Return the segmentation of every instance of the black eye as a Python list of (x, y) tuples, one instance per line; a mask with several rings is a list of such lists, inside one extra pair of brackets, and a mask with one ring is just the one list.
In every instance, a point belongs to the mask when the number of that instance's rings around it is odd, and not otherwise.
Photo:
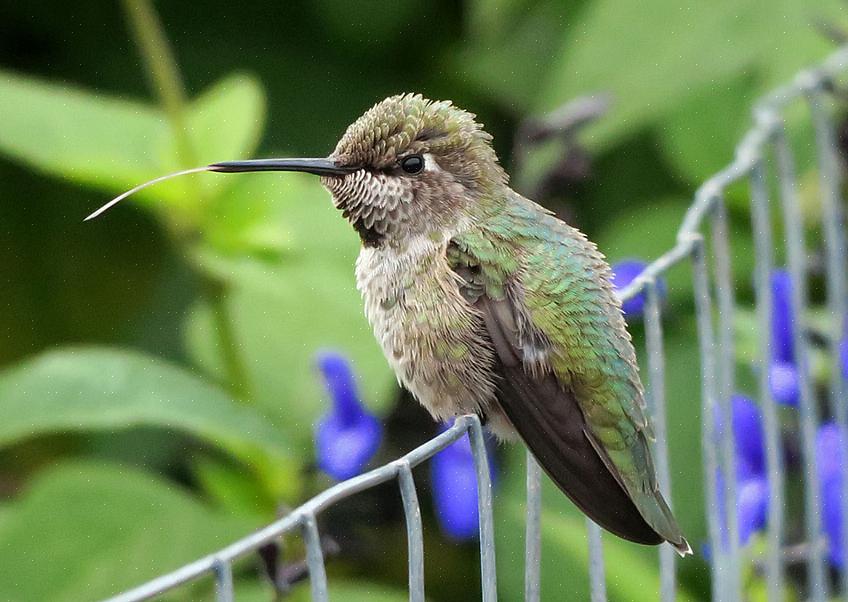
[(401, 167), (406, 173), (413, 174), (417, 174), (423, 170), (425, 165), (423, 156), (419, 154), (414, 154), (403, 158), (401, 161)]

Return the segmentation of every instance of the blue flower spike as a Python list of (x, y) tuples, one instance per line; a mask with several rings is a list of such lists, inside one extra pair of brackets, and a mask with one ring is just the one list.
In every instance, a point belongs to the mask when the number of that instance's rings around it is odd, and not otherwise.
[[(741, 395), (734, 395), (731, 400), (733, 433), (736, 454), (735, 463), (737, 484), (736, 497), (737, 520), (740, 544), (745, 545), (753, 534), (763, 529), (766, 525), (769, 495), (769, 485), (766, 474), (764, 436), (760, 408), (750, 399)], [(723, 475), (719, 472), (717, 481), (719, 510), (723, 529), (726, 538), (726, 527), (727, 519), (724, 506), (724, 493), (725, 485)], [(719, 436), (723, 431), (723, 424), (717, 414), (717, 432)]]
[(798, 406), (800, 395), (799, 377), (796, 365), (790, 362), (775, 362), (770, 366), (768, 379), (770, 392), (773, 399), (780, 404), (794, 407)]
[(846, 318), (846, 333), (842, 340), (840, 344), (840, 358), (841, 370), (843, 379), (848, 380), (848, 318)]
[(332, 399), (332, 407), (318, 422), (315, 429), (315, 442), (318, 467), (333, 478), (339, 480), (344, 480), (360, 474), (378, 450), (382, 437), (382, 426), (378, 419), (367, 411), (359, 399), (353, 374), (349, 362), (343, 355), (333, 352), (320, 353), (317, 359), (318, 366), (328, 392)]
[(767, 479), (763, 476), (758, 476), (738, 480), (737, 485), (737, 519), (740, 545), (745, 545), (753, 534), (764, 529), (767, 523), (769, 488)]
[(754, 401), (744, 395), (734, 395), (731, 400), (734, 441), (736, 454), (738, 476), (745, 477), (760, 475), (766, 475), (764, 433), (760, 409)]
[[(636, 259), (628, 259), (615, 263), (612, 267), (613, 276), (612, 281), (613, 286), (619, 291), (623, 290), (635, 280), (648, 266), (646, 262)], [(641, 317), (644, 313), (646, 302), (646, 292), (641, 292), (634, 297), (624, 302), (622, 308), (626, 317)], [(666, 290), (665, 280), (661, 279), (657, 280), (659, 294), (661, 298), (665, 296)]]
[[(479, 537), (479, 517), (476, 473), (470, 439), (465, 435), (434, 456), (431, 462), (431, 473), (432, 493), (436, 516), (442, 532), (449, 538), (458, 542), (472, 541)], [(440, 426), (441, 432), (451, 427), (452, 421)], [(494, 464), (489, 454), (489, 467), (494, 473)]]
[(794, 364), (795, 360), (794, 347), (794, 338), (795, 318), (791, 308), (792, 286), (791, 276), (785, 269), (776, 269), (772, 272), (771, 279), (773, 310), (771, 320), (771, 334), (773, 361), (777, 362)]
[(830, 563), (835, 567), (841, 570), (844, 566), (845, 560), (843, 546), (841, 512), (841, 498), (843, 474), (845, 467), (841, 451), (841, 435), (838, 426), (833, 423), (825, 423), (818, 429), (816, 440), (816, 449), (818, 476), (821, 494), (821, 509), (824, 528), (828, 541), (829, 548), (828, 555)]
[(771, 275), (771, 283), (773, 306), (771, 321), (772, 364), (769, 368), (769, 386), (772, 399), (783, 405), (798, 407), (800, 392), (794, 345), (795, 318), (791, 304), (793, 284), (789, 273), (783, 269), (775, 269)]

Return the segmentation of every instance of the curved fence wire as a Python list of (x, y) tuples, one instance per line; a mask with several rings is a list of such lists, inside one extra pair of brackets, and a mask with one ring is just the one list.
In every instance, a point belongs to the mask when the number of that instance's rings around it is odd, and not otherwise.
[[(734, 297), (729, 227), (724, 195), (730, 185), (748, 185), (756, 265), (754, 276), (759, 350), (759, 400), (764, 416), (767, 468), (771, 490), (767, 524), (768, 547), (766, 564), (769, 601), (784, 599), (784, 471), (777, 406), (769, 390), (768, 373), (771, 357), (769, 329), (773, 308), (770, 278), (775, 252), (772, 212), (781, 214), (788, 270), (794, 283), (790, 305), (802, 322), (808, 311), (808, 263), (798, 196), (795, 161), (784, 128), (784, 114), (790, 104), (805, 104), (815, 139), (821, 203), (827, 302), (831, 333), (844, 333), (848, 304), (848, 262), (842, 189), (842, 165), (838, 152), (834, 117), (835, 79), (848, 69), (848, 46), (757, 103), (753, 110), (754, 124), (737, 147), (734, 161), (700, 186), (679, 230), (675, 246), (656, 260), (620, 294), (624, 300), (645, 293), (645, 340), (647, 355), (648, 402), (656, 433), (654, 448), (660, 488), (670, 501), (671, 476), (666, 439), (662, 306), (658, 278), (679, 263), (691, 264), (700, 353), (702, 428), (701, 442), (714, 601), (742, 599), (741, 566), (735, 496), (734, 442), (730, 428), (718, 433), (711, 417), (719, 413), (724, 425), (731, 422), (730, 398), (734, 390)], [(497, 601), (494, 529), (490, 476), (481, 425), (476, 416), (462, 416), (443, 433), (399, 459), (330, 488), (270, 525), (212, 554), (115, 597), (112, 602), (145, 600), (209, 574), (214, 576), (218, 601), (234, 600), (232, 562), (289, 533), (300, 531), (305, 544), (312, 598), (320, 602), (328, 599), (327, 579), (316, 516), (330, 506), (368, 488), (395, 479), (401, 492), (408, 537), (408, 576), (410, 601), (425, 601), (423, 524), (412, 469), (465, 435), (470, 437), (476, 470), (479, 504), (482, 597), (485, 602)], [(830, 597), (816, 473), (815, 434), (819, 419), (810, 377), (809, 344), (801, 328), (795, 328), (800, 394), (801, 453), (804, 470), (804, 552), (810, 600), (824, 602)], [(540, 601), (541, 519), (541, 472), (528, 453), (525, 577), (525, 600)], [(606, 600), (601, 529), (588, 520), (592, 602)], [(848, 388), (840, 370), (833, 370), (829, 388), (830, 412), (843, 433), (848, 432)], [(676, 554), (669, 545), (659, 548), (661, 601), (675, 599)], [(842, 508), (843, 533), (848, 533), (848, 479), (843, 479)], [(838, 357), (839, 336), (829, 337), (829, 352)], [(716, 499), (725, 499), (727, 523), (724, 528)], [(844, 571), (841, 590), (848, 599), (848, 571)], [(842, 436), (842, 458), (848, 458), (848, 437)]]

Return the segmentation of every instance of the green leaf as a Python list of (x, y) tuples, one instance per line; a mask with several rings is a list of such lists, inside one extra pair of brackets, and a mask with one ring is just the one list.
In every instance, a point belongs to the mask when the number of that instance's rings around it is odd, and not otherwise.
[[(329, 195), (315, 176), (292, 173), (282, 175), (257, 173), (243, 176), (231, 176), (232, 186), (217, 198), (211, 206), (204, 229), (205, 241), (219, 253), (228, 254), (246, 253), (277, 260), (296, 257), (300, 259), (328, 261), (340, 266), (352, 266), (359, 249), (359, 241), (354, 231), (333, 206)], [(278, 257), (285, 252), (287, 257)]]
[[(0, 153), (49, 174), (109, 191), (122, 191), (155, 177), (190, 166), (179, 164), (176, 158), (176, 144), (172, 130), (163, 113), (152, 105), (107, 96), (64, 85), (46, 82), (0, 70)], [(263, 90), (255, 79), (237, 74), (219, 82), (187, 106), (187, 122), (191, 148), (195, 150), (198, 165), (213, 161), (239, 158), (254, 152), (264, 121), (265, 103)], [(184, 207), (199, 203), (199, 198), (188, 185), (190, 180), (161, 183), (153, 189), (139, 193), (141, 198), (166, 200)], [(223, 184), (223, 179), (210, 179), (207, 175), (202, 190), (208, 195)]]
[[(747, 72), (728, 80), (723, 86), (707, 85), (688, 96), (662, 121), (658, 130), (660, 147), (669, 163), (693, 185), (699, 184), (733, 161), (736, 148), (743, 136), (753, 125), (751, 106), (766, 89)], [(785, 132), (797, 166), (807, 166), (814, 163), (815, 145), (811, 144), (812, 127), (808, 110), (800, 104), (792, 104), (782, 112)], [(804, 217), (815, 221), (817, 194), (802, 198)], [(747, 190), (739, 194), (729, 194), (727, 201), (742, 209), (748, 211), (749, 194)]]
[(164, 115), (149, 105), (93, 93), (69, 86), (46, 82), (0, 70), (0, 152), (10, 157), (49, 174), (110, 190), (123, 189), (162, 173), (165, 167), (156, 151), (170, 134)]
[(198, 165), (202, 165), (220, 161), (248, 158), (255, 150), (263, 129), (266, 113), (266, 101), (264, 91), (259, 81), (254, 77), (243, 74), (233, 74), (215, 83), (192, 101), (188, 108), (188, 126)]
[(752, 126), (751, 105), (757, 95), (758, 87), (751, 77), (745, 75), (728, 80), (724, 86), (707, 85), (687, 97), (663, 122), (659, 131), (661, 146), (669, 163), (676, 168), (676, 172), (696, 185), (705, 180), (733, 161), (735, 148), (745, 131)]
[(8, 506), (8, 519), (0, 523), (0, 598), (11, 601), (50, 600), (56, 602), (99, 599), (136, 585), (222, 547), (256, 527), (252, 522), (212, 510), (187, 493), (164, 481), (139, 471), (120, 466), (89, 462), (76, 462), (51, 468), (40, 473), (21, 497)]
[(142, 425), (180, 430), (227, 451), (262, 472), (277, 493), (291, 496), (294, 486), (292, 452), (284, 435), (273, 428), (258, 412), (235, 401), (219, 389), (168, 363), (132, 351), (89, 347), (79, 347), (44, 353), (0, 374), (0, 402), (5, 418), (0, 423), (0, 446), (6, 446), (36, 436), (58, 432), (120, 429)]
[[(186, 109), (186, 121), (190, 146), (192, 153), (191, 161), (198, 166), (216, 162), (250, 157), (257, 147), (265, 120), (266, 102), (263, 89), (257, 79), (239, 74), (230, 76), (216, 83), (191, 102)], [(190, 180), (177, 180), (161, 185), (168, 187), (163, 191), (170, 193), (170, 203), (190, 206), (212, 201), (222, 192), (234, 184), (233, 178), (209, 176)], [(172, 136), (170, 143), (169, 154), (175, 167), (168, 170), (191, 167), (179, 164), (176, 143)], [(205, 211), (196, 215), (196, 219), (205, 221), (211, 212)], [(167, 212), (170, 205), (153, 205)], [(163, 193), (158, 188), (149, 194)]]
[[(152, 174), (150, 178), (180, 169), (251, 156), (257, 147), (265, 120), (266, 102), (263, 89), (257, 79), (237, 73), (214, 84), (186, 106), (186, 132), (191, 153), (190, 157), (179, 157), (176, 137), (171, 134), (167, 139), (164, 154), (166, 162), (159, 174)], [(199, 211), (199, 205), (213, 201), (225, 190), (234, 184), (234, 178), (207, 176), (192, 179), (182, 178), (160, 184), (145, 193), (141, 198), (154, 199), (151, 208), (162, 211), (168, 218), (174, 206), (187, 208), (195, 226), (208, 219), (215, 212)], [(168, 202), (163, 204), (159, 200), (164, 198)], [(192, 165), (184, 164), (189, 159)]]
[(262, 515), (273, 515), (277, 508), (279, 501), (268, 494), (254, 478), (240, 467), (231, 463), (205, 455), (195, 459), (193, 463), (193, 474), (205, 494), (216, 501), (216, 505), (226, 509), (231, 512), (249, 516)]
[[(837, 23), (844, 20), (841, 1), (823, 0), (813, 5), (795, 0), (776, 0), (766, 8), (757, 0), (717, 0), (712, 2), (660, 0), (648, 6), (637, 0), (598, 0), (579, 14), (562, 46), (539, 100), (539, 109), (551, 109), (570, 98), (588, 92), (610, 91), (616, 99), (616, 106), (609, 116), (592, 127), (594, 145), (602, 147), (655, 122), (690, 96), (692, 90), (721, 86), (744, 72), (757, 72), (764, 91), (793, 76), (798, 69), (825, 56), (833, 47), (812, 24), (818, 21)], [(779, 51), (791, 47), (791, 52)]]

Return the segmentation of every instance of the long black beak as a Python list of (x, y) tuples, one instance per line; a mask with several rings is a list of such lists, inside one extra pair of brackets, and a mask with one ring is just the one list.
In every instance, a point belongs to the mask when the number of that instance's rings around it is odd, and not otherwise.
[(293, 171), (309, 173), (321, 176), (339, 176), (356, 171), (356, 167), (342, 166), (331, 159), (323, 158), (276, 158), (272, 159), (264, 159), (237, 161), (230, 161), (211, 164), (208, 169), (215, 172), (230, 173), (271, 171)]
[(137, 186), (113, 199), (88, 216), (84, 221), (90, 220), (98, 216), (125, 198), (137, 192), (162, 181), (185, 175), (208, 171), (228, 173), (271, 171), (292, 171), (309, 173), (321, 176), (341, 176), (356, 171), (357, 167), (343, 166), (328, 158), (294, 158), (290, 159), (266, 159), (222, 162), (213, 164), (207, 166), (188, 169), (155, 178)]

